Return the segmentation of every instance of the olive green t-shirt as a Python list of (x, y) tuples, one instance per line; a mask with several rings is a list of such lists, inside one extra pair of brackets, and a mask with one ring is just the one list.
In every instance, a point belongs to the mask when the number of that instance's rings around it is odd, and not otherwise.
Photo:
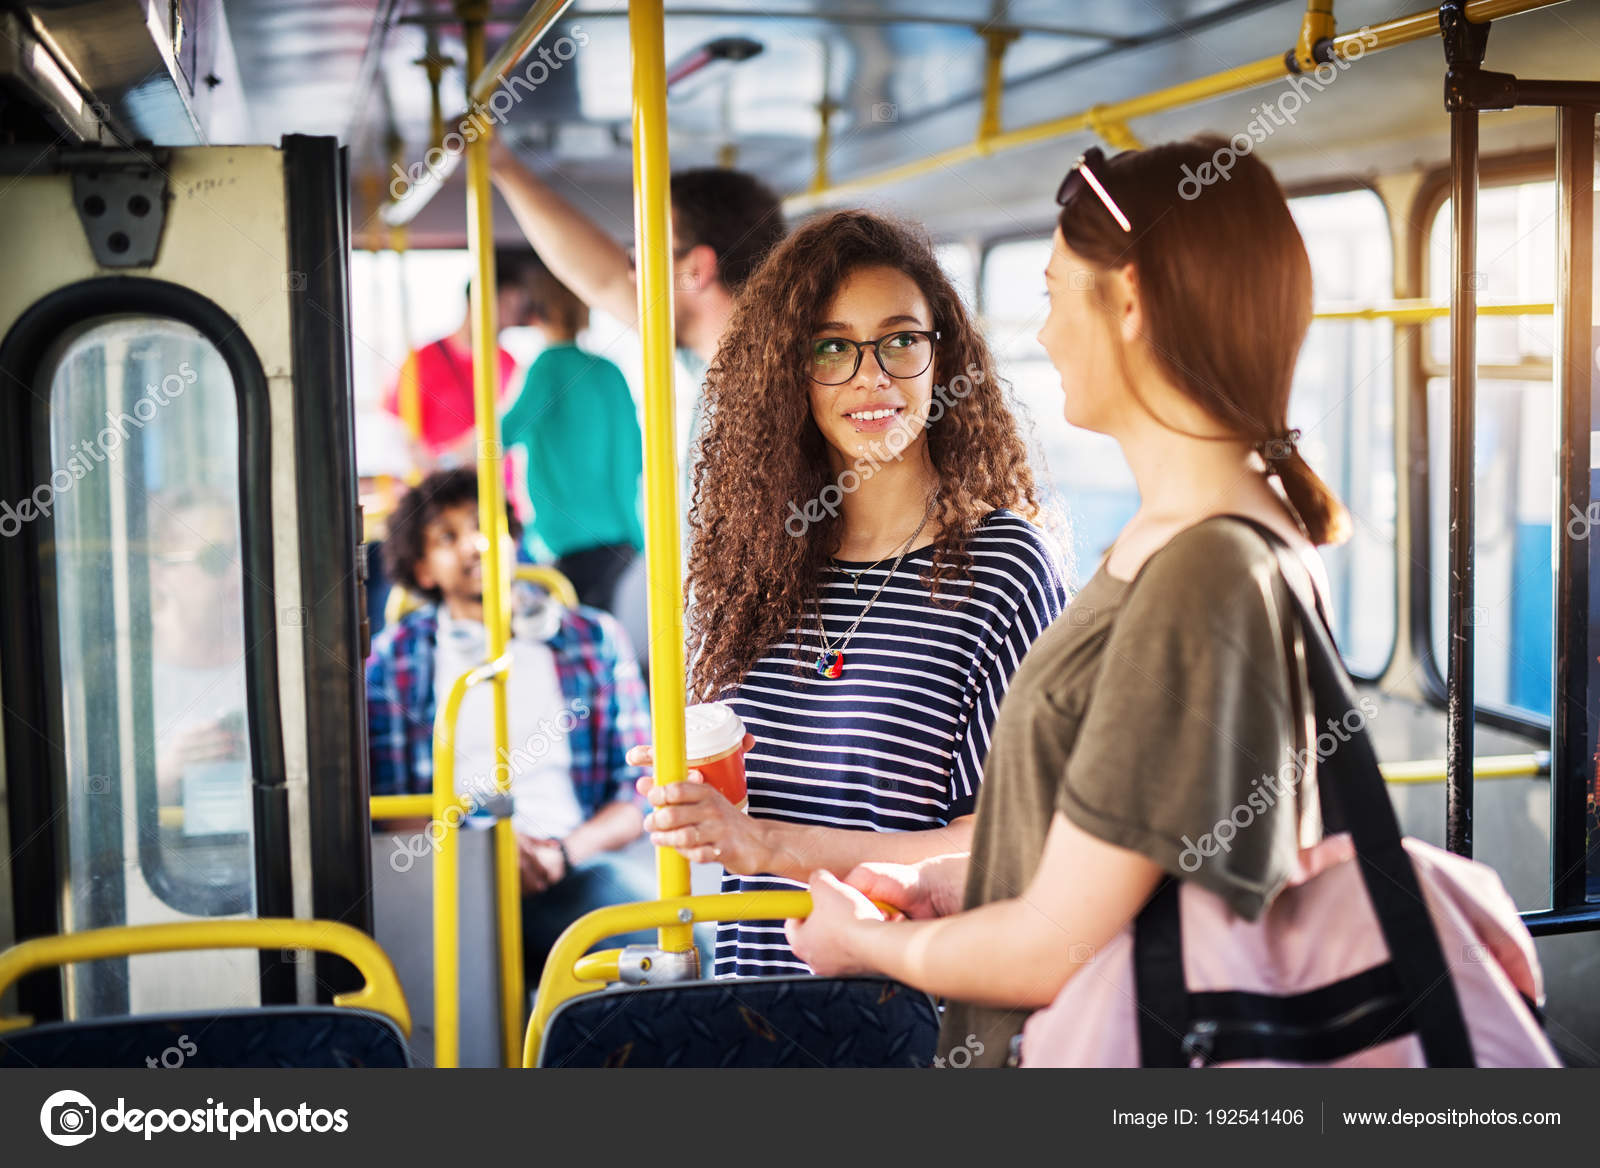
[[(1298, 638), (1291, 593), (1263, 536), (1237, 520), (1214, 518), (1190, 527), (1149, 558), (1132, 582), (1119, 581), (1102, 566), (1023, 659), (997, 717), (980, 795), (965, 901), (967, 908), (1024, 895), (1036, 871), (1055, 812), (1097, 838), (1148, 857), (1168, 872), (1214, 891), (1241, 915), (1253, 920), (1289, 878), (1301, 843), (1314, 843), (1321, 831), (1313, 776), (1300, 773), (1296, 752), (1307, 735), (1308, 689), (1302, 664), (1292, 686), (1288, 664)], [(939, 1050), (983, 1043), (979, 1064), (1001, 1065), (1029, 1010), (979, 1007), (952, 1001), (947, 1007)]]

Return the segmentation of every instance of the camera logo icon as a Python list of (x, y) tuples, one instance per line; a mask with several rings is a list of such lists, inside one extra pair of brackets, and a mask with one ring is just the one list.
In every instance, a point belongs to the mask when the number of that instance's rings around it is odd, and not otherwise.
[(898, 122), (898, 108), (896, 104), (888, 102), (877, 102), (872, 105), (870, 114), (872, 122), (881, 123)]
[(41, 1107), (40, 1122), (43, 1133), (53, 1143), (60, 1146), (76, 1146), (93, 1137), (97, 1129), (97, 1111), (94, 1104), (83, 1094), (72, 1090), (62, 1090), (50, 1095)]

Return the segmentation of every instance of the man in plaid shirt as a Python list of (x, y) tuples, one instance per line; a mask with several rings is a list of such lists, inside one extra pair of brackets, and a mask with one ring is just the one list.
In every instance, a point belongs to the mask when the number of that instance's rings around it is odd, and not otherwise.
[[(625, 762), (629, 748), (649, 741), (649, 715), (639, 669), (621, 628), (609, 614), (590, 608), (567, 609), (522, 593), (513, 604), (512, 666), (508, 680), (508, 754), (496, 759), (492, 734), (490, 685), (469, 690), (457, 727), (456, 789), (480, 805), (493, 792), (499, 773), (509, 772), (520, 853), (527, 977), (536, 982), (550, 945), (573, 919), (602, 905), (647, 899), (653, 895), (617, 854), (641, 836), (642, 814), (633, 783), (639, 772)], [(390, 578), (431, 601), (387, 627), (376, 638), (366, 671), (372, 794), (420, 794), (432, 791), (434, 712), (457, 676), (487, 659), (482, 593), (482, 553), (487, 543), (478, 528), (477, 487), (473, 470), (437, 471), (403, 497), (390, 521), (383, 555)], [(513, 539), (521, 526), (510, 516)]]

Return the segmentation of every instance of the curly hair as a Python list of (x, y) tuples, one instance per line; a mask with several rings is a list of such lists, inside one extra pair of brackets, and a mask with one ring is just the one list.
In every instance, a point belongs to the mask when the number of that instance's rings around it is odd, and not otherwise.
[[(426, 528), (445, 511), (463, 504), (478, 505), (477, 473), (469, 467), (434, 471), (401, 496), (389, 518), (381, 552), (384, 570), (391, 580), (437, 604), (443, 601), (443, 593), (437, 588), (423, 588), (417, 580), (416, 569), (426, 557)], [(507, 511), (508, 530), (513, 540), (520, 540), (522, 526), (508, 502)]]
[(942, 585), (970, 582), (969, 537), (990, 508), (1008, 507), (1031, 520), (1039, 514), (1039, 502), (1027, 451), (991, 353), (921, 229), (862, 210), (836, 212), (805, 224), (774, 250), (744, 288), (705, 381), (689, 518), (688, 629), (692, 692), (702, 701), (735, 688), (766, 649), (799, 623), (808, 600), (818, 595), (824, 571), (842, 536), (842, 517), (826, 513), (797, 537), (785, 529), (793, 507), (817, 498), (833, 477), (825, 440), (811, 413), (809, 369), (804, 357), (820, 315), (847, 278), (860, 269), (885, 266), (906, 274), (928, 302), (936, 331), (935, 386), (949, 386), (963, 377), (971, 390), (922, 431), (938, 482), (938, 520), (942, 528), (925, 581), (938, 601)]

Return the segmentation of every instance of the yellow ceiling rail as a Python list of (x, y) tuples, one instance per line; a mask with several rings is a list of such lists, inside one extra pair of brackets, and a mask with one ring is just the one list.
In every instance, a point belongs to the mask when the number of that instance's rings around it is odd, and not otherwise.
[(1308, 0), (1307, 8), (1296, 44), (1290, 55), (1297, 69), (1302, 73), (1314, 70), (1326, 57), (1319, 51), (1319, 46), (1334, 39), (1336, 27), (1333, 11), (1333, 0)]
[[(502, 110), (494, 101), (507, 74), (521, 63), (569, 6), (572, 0), (536, 0), (486, 67), (483, 52), (465, 62), (470, 107), (455, 120), (455, 130), (446, 131), (436, 98), (432, 115), (435, 137), (422, 162), (408, 170), (396, 164), (390, 190), (392, 199), (379, 213), (386, 226), (401, 226), (413, 220), (453, 175), (460, 161), (459, 147), (449, 149), (449, 140), (454, 137), (465, 147), (487, 135), (521, 97), (516, 78), (506, 87), (512, 101)], [(474, 17), (480, 26), (489, 14), (487, 0), (456, 0), (456, 16), (462, 21), (464, 40)], [(436, 61), (451, 63), (431, 52), (420, 61), (434, 78)], [(537, 84), (530, 78), (523, 78), (520, 89), (532, 91)]]
[[(1384, 305), (1364, 306), (1329, 306), (1314, 312), (1314, 318), (1318, 320), (1387, 320), (1403, 324), (1420, 323), (1448, 317), (1450, 312), (1449, 304), (1417, 299), (1394, 301)], [(1476, 311), (1479, 316), (1546, 316), (1554, 314), (1554, 304), (1550, 302), (1528, 302), (1505, 304), (1478, 304)]]
[(499, 86), (508, 72), (520, 64), (571, 4), (573, 0), (537, 0), (529, 8), (502, 46), (486, 67), (475, 68), (469, 63), (468, 76), (473, 78), (469, 94), (470, 103), (475, 106), (485, 103)]
[[(785, 200), (785, 214), (801, 216), (839, 199), (917, 178), (985, 156), (1095, 129), (1095, 124), (1121, 123), (1261, 86), (1289, 76), (1283, 55), (1256, 61), (1129, 99), (1106, 104), (969, 142), (916, 160), (832, 185), (821, 192), (808, 192)], [(1438, 35), (1438, 8), (1431, 8), (1334, 37), (1332, 53), (1347, 62), (1369, 54)], [(1468, 19), (1477, 23), (1552, 6), (1566, 0), (1469, 0), (1465, 8)]]

